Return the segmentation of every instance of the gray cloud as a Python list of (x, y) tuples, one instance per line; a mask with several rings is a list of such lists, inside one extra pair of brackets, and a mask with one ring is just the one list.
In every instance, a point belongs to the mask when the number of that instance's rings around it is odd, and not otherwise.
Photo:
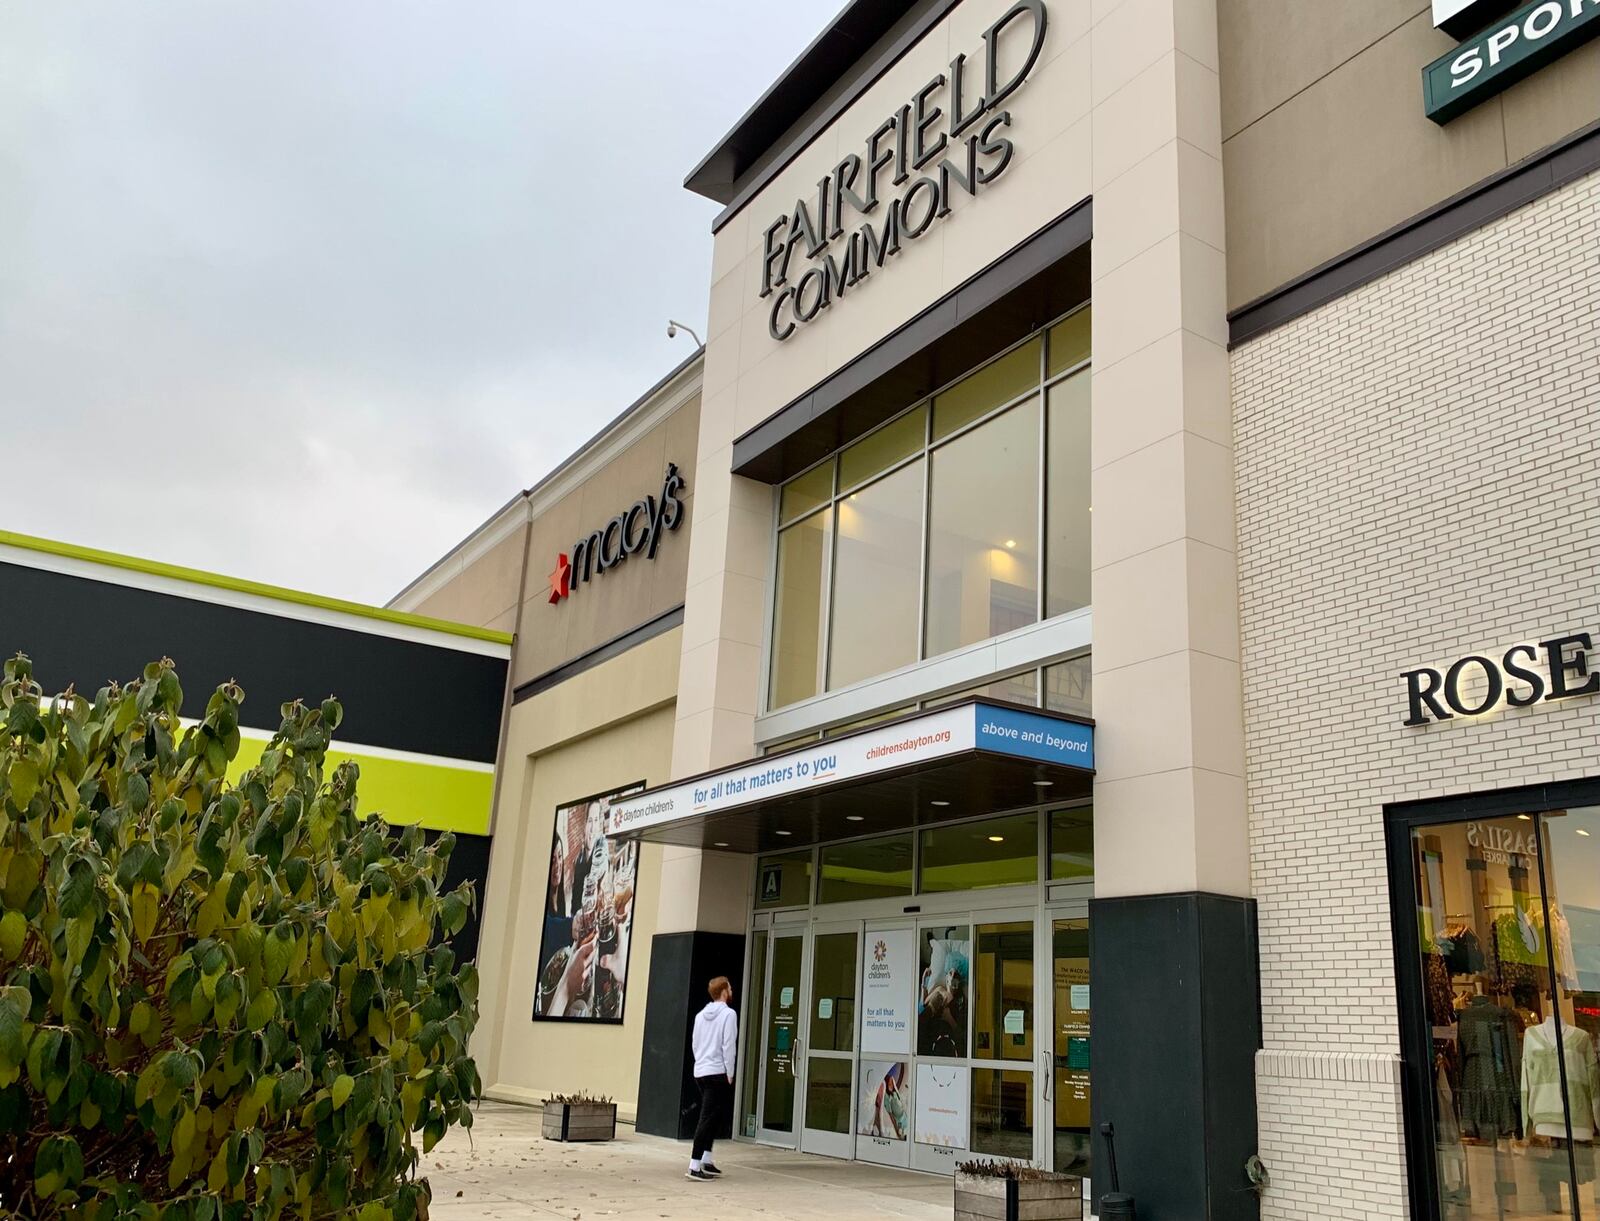
[(708, 286), (712, 205), (683, 191), (681, 177), (827, 19), (838, 0), (779, 6), (708, 0), (687, 7), (632, 0), (606, 6), (482, 0), (472, 3), (166, 0), (137, 4), (14, 2), (0, 9), (0, 449), (28, 476), (29, 497), (7, 499), (0, 527), (381, 603), (521, 487), (532, 483), (690, 350), (662, 333), (669, 314), (700, 328)]

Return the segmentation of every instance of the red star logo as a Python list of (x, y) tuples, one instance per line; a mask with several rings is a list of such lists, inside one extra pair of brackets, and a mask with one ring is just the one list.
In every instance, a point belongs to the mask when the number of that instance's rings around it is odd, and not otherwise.
[(548, 576), (550, 591), (548, 600), (552, 605), (569, 596), (570, 588), (571, 567), (567, 553), (559, 553), (556, 567)]

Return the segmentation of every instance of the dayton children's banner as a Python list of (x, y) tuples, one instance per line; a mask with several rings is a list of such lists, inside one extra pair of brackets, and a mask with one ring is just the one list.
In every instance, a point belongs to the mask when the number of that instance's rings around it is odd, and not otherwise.
[(610, 804), (643, 789), (643, 782), (559, 807), (556, 811), (543, 917), (543, 928), (533, 1009), (534, 1019), (591, 1021), (618, 1023), (622, 1021), (631, 943), (639, 849), (636, 843), (610, 843), (603, 833)]

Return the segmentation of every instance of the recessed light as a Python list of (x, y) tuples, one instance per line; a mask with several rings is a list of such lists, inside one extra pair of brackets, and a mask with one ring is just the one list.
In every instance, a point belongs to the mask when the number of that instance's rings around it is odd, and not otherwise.
[(864, 820), (864, 816), (858, 815), (846, 815), (846, 821), (855, 822), (860, 822)]
[(1582, 836), (1589, 837), (1591, 833), (1587, 829), (1581, 828), (1576, 828), (1576, 833)]
[(1053, 781), (1045, 780), (1036, 780), (1032, 782), (1035, 787), (1049, 787), (1053, 786)]
[(717, 841), (712, 845), (717, 848), (726, 848), (730, 845), (724, 841)]
[(776, 835), (781, 836), (788, 836), (792, 835), (792, 832), (788, 830), (782, 830), (780, 829), (775, 832)]
[(991, 835), (987, 837), (990, 843), (1004, 843), (1004, 837), (1000, 835)]
[(1525, 813), (1517, 815), (1517, 819), (1525, 821), (1531, 821), (1531, 816)]
[(932, 800), (930, 804), (936, 807), (948, 807), (951, 803), (946, 800)]
[(1017, 545), (1015, 539), (1007, 539), (1004, 546), (1008, 549), (1014, 549)]

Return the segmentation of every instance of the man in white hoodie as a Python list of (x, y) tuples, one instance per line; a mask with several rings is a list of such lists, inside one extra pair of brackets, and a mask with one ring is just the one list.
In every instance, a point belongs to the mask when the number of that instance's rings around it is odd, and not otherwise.
[(737, 1016), (730, 1006), (732, 988), (728, 978), (720, 976), (709, 981), (708, 990), (711, 1000), (696, 1017), (692, 1033), (695, 1078), (700, 1092), (700, 1111), (687, 1178), (696, 1181), (710, 1181), (721, 1172), (710, 1159), (714, 1136), (724, 1115), (730, 1112), (737, 1051)]

